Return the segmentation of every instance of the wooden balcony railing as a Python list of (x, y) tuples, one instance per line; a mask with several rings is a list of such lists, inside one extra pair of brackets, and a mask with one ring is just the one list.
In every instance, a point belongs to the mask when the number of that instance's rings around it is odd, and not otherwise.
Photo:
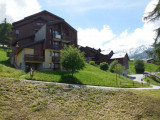
[(60, 57), (57, 57), (53, 56), (52, 59), (53, 63), (60, 63)]
[(70, 41), (70, 36), (62, 35), (52, 35), (53, 37), (53, 39), (57, 39), (58, 41), (58, 39), (68, 41)]
[(42, 62), (44, 61), (44, 56), (36, 55), (25, 54), (24, 58), (26, 62), (27, 61), (31, 61)]

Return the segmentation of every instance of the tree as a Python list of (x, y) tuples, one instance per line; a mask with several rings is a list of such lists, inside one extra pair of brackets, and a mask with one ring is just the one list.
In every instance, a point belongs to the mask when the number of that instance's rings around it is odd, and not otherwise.
[[(156, 22), (154, 21), (159, 20), (160, 16), (160, 0), (158, 0), (158, 2), (153, 11), (149, 13), (145, 18), (144, 16), (144, 20), (148, 20), (150, 22)], [(160, 27), (155, 30), (156, 34), (155, 41), (153, 45), (155, 50), (153, 51), (156, 53), (157, 59), (160, 63), (160, 41), (158, 42), (159, 37), (160, 39)]]
[(120, 74), (123, 74), (123, 72), (125, 69), (125, 67), (120, 64), (117, 64), (117, 72), (119, 75), (120, 78)]
[(137, 73), (143, 73), (145, 69), (143, 60), (137, 59), (134, 60), (134, 64), (136, 72)]
[(106, 71), (108, 70), (108, 63), (104, 62), (103, 62), (101, 63), (100, 64), (100, 69)]
[(118, 61), (116, 60), (115, 60), (112, 62), (111, 63), (109, 67), (109, 71), (111, 72), (115, 72), (115, 68), (117, 63), (118, 65)]
[(60, 58), (61, 56), (61, 63), (64, 68), (68, 70), (71, 70), (72, 72), (72, 76), (73, 78), (73, 74), (77, 71), (83, 69), (85, 66), (85, 62), (84, 53), (80, 52), (78, 49), (73, 46), (68, 46), (70, 47), (65, 47), (64, 49), (60, 51), (61, 55)]
[(11, 37), (9, 37), (10, 32), (11, 34), (12, 28), (11, 30), (12, 25), (6, 22), (6, 18), (3, 23), (0, 24), (0, 44), (4, 46), (4, 45), (8, 45), (11, 41)]

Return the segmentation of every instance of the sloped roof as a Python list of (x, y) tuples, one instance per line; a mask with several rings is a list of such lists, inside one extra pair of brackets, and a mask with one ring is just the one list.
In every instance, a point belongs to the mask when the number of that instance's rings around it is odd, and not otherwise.
[[(64, 19), (56, 15), (45, 10), (42, 11), (34, 14), (33, 14), (24, 18), (24, 19), (17, 21), (11, 24), (13, 24), (14, 25), (18, 23), (24, 21), (22, 20), (30, 19), (32, 17), (40, 16), (38, 15), (44, 13), (49, 14), (59, 19)], [(44, 18), (44, 17), (43, 16), (43, 18)]]
[(118, 54), (113, 54), (113, 57), (112, 55), (111, 59), (115, 59), (124, 58), (127, 53), (119, 53), (121, 54), (116, 53)]
[(113, 51), (111, 50), (105, 50), (100, 52), (102, 53), (100, 54), (107, 55), (109, 54)]

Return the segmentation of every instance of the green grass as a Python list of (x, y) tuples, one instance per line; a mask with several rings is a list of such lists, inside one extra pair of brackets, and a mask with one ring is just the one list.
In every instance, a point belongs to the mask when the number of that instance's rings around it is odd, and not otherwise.
[[(71, 77), (71, 73), (66, 71), (50, 71), (38, 72), (34, 72), (34, 75), (31, 79), (29, 72), (25, 78), (25, 79), (29, 79), (41, 81), (55, 82), (66, 83), (72, 83), (77, 84), (90, 85), (105, 86), (109, 86), (116, 87), (116, 74), (114, 73), (103, 71), (96, 67), (88, 64), (86, 64), (86, 67), (78, 72), (74, 74), (74, 78)], [(120, 85), (120, 82), (129, 82), (130, 86), (123, 84), (117, 87), (133, 87), (132, 84), (132, 80), (131, 80), (125, 77), (117, 75), (118, 82)], [(135, 82), (136, 86), (134, 87), (142, 87), (140, 83)]]
[(0, 59), (0, 76), (5, 77), (15, 78), (19, 78), (21, 76), (27, 74), (25, 72), (21, 70), (17, 70), (13, 68), (13, 67), (10, 63), (9, 59), (6, 54), (7, 51), (10, 51), (10, 48), (3, 48), (5, 49), (0, 49), (0, 56), (1, 54)]
[(38, 119), (45, 120), (51, 120), (55, 119), (62, 120), (70, 120), (74, 119), (77, 120), (88, 119), (92, 120), (93, 119), (102, 120), (106, 119), (111, 120), (118, 120), (116, 119), (125, 120), (137, 120), (141, 119), (148, 120), (160, 120), (160, 90), (117, 90), (101, 90), (85, 88), (80, 88), (76, 89), (67, 85), (41, 84), (23, 81), (23, 82), (17, 79), (12, 79), (4, 78), (0, 77), (0, 120), (33, 120)]
[[(40, 81), (56, 82), (63, 83), (70, 83), (88, 85), (92, 85), (113, 87), (133, 87), (132, 85), (133, 84), (132, 80), (122, 76), (120, 78), (118, 75), (118, 86), (116, 84), (116, 74), (114, 73), (104, 71), (97, 67), (87, 64), (86, 63), (86, 67), (82, 70), (74, 74), (74, 78), (71, 77), (71, 72), (63, 71), (48, 71), (34, 72), (34, 75), (31, 79), (30, 74), (31, 73), (26, 74), (24, 71), (15, 69), (11, 67), (9, 67), (10, 65), (8, 59), (8, 57), (6, 57), (6, 51), (0, 49), (0, 52), (2, 56), (0, 60), (0, 76), (5, 77), (15, 78), (26, 79), (30, 79)], [(140, 83), (136, 83), (135, 81), (136, 86), (133, 86), (136, 87), (143, 87)], [(120, 82), (128, 82), (130, 83), (120, 85)]]
[(159, 84), (150, 77), (145, 77), (147, 78), (142, 79), (147, 82), (148, 79), (152, 85), (155, 85), (160, 86), (160, 84)]
[(160, 76), (160, 73), (157, 73), (158, 76)]
[[(159, 67), (160, 66), (155, 64), (149, 63), (144, 63), (145, 65), (145, 71), (153, 72), (157, 72)], [(134, 62), (133, 61), (129, 61), (129, 70), (130, 74), (136, 74), (136, 72), (134, 66)]]

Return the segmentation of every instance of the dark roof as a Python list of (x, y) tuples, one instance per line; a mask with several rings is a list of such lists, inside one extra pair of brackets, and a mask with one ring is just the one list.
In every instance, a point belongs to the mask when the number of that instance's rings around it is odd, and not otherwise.
[(45, 39), (42, 40), (36, 41), (35, 41), (31, 43), (21, 46), (21, 48), (25, 48), (36, 44), (44, 42)]
[(67, 26), (75, 31), (78, 31), (75, 29), (70, 25), (63, 19), (64, 20), (60, 20), (50, 21), (47, 23), (48, 25), (53, 24), (61, 23), (65, 23), (66, 26), (67, 24)]
[(42, 40), (33, 42), (22, 46), (18, 49), (18, 53), (22, 50), (24, 49), (22, 48), (26, 48), (29, 47), (33, 45), (35, 45), (39, 43), (41, 43), (45, 41), (45, 39)]
[[(14, 28), (24, 25), (33, 21), (40, 18), (46, 21), (49, 21), (47, 19), (41, 16), (38, 16), (34, 18), (26, 21), (18, 24), (16, 25), (14, 25), (14, 23), (12, 28)], [(25, 20), (24, 18), (23, 20)]]
[(36, 36), (34, 35), (36, 34), (33, 34), (23, 37), (15, 39), (12, 41), (12, 45), (14, 45), (19, 41), (32, 37)]
[(63, 19), (62, 18), (57, 16), (57, 15), (51, 13), (45, 10), (42, 11), (37, 13), (36, 13), (32, 15), (28, 16), (23, 19), (16, 22), (12, 23), (14, 25), (18, 23), (24, 21), (22, 20), (27, 20), (31, 18), (32, 17), (40, 15), (38, 14), (46, 13), (51, 15), (59, 19)]

